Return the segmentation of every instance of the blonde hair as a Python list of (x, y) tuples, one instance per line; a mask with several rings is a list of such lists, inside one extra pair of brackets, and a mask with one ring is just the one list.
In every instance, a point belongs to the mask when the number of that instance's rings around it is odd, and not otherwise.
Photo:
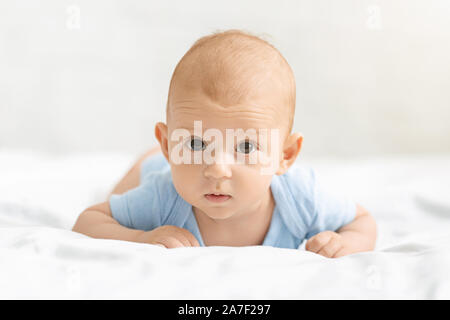
[(283, 104), (287, 107), (288, 122), (289, 133), (291, 132), (294, 118), (296, 93), (294, 74), (288, 63), (278, 50), (269, 42), (249, 33), (238, 30), (229, 30), (221, 32), (217, 32), (199, 39), (195, 42), (178, 63), (173, 73), (170, 84), (166, 110), (167, 122), (170, 117), (170, 98), (176, 79), (184, 76), (191, 83), (198, 79), (204, 93), (214, 100), (218, 100), (222, 97), (226, 97), (227, 101), (233, 103), (238, 102), (249, 94), (254, 87), (262, 83), (274, 74), (278, 75), (281, 80), (279, 84), (284, 92)]

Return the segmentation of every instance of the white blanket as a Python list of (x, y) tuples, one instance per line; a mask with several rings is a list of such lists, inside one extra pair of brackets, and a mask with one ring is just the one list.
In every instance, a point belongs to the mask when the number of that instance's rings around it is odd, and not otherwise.
[(70, 231), (79, 213), (88, 206), (104, 200), (107, 194), (135, 160), (135, 156), (111, 154), (70, 155), (59, 157), (41, 154), (3, 150), (0, 154), (0, 298), (75, 299), (284, 299), (450, 299), (450, 156), (402, 157), (343, 160), (298, 159), (314, 167), (321, 182), (332, 190), (350, 195), (374, 214), (378, 224), (378, 243), (375, 251), (350, 255), (336, 259), (330, 259), (302, 250), (282, 249), (270, 247), (214, 247), (167, 249), (156, 246), (122, 241), (93, 239)]

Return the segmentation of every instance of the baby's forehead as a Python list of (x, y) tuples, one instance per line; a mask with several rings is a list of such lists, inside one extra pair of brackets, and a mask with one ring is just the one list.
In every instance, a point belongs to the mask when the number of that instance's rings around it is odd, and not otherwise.
[(199, 92), (194, 94), (192, 91), (186, 90), (186, 96), (181, 95), (174, 97), (167, 122), (171, 121), (172, 126), (193, 126), (194, 122), (198, 121), (207, 126), (225, 127), (226, 126), (233, 127), (239, 124), (241, 127), (262, 128), (272, 127), (281, 123), (279, 120), (285, 116), (279, 111), (280, 107), (276, 105), (276, 101), (262, 100), (246, 100), (236, 104), (224, 104), (220, 101), (215, 101), (205, 94)]
[[(248, 103), (258, 106), (248, 113), (254, 112), (256, 117), (273, 117), (277, 120), (281, 115), (288, 116), (291, 124), (295, 105), (295, 83), (291, 69), (280, 53), (270, 44), (256, 37), (233, 32), (205, 37), (199, 40), (183, 57), (176, 67), (170, 84), (167, 111), (168, 116), (176, 112), (170, 109), (186, 110), (190, 109), (182, 105), (188, 103), (193, 93), (199, 94), (229, 109), (223, 112), (226, 117), (240, 114), (227, 107)], [(202, 108), (200, 112), (215, 112), (207, 108)]]

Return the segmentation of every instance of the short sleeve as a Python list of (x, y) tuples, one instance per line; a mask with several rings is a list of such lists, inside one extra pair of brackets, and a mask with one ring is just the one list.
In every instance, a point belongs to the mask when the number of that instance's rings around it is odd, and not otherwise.
[(313, 214), (306, 238), (309, 238), (320, 232), (328, 230), (335, 231), (354, 220), (356, 213), (356, 203), (347, 195), (338, 195), (338, 193), (330, 191), (320, 184), (313, 169), (311, 169), (311, 180), (312, 186), (311, 186), (313, 206)]
[(164, 201), (161, 197), (161, 193), (167, 197), (167, 193), (163, 190), (171, 171), (165, 171), (163, 172), (156, 172), (148, 173), (139, 186), (120, 195), (111, 195), (109, 202), (113, 218), (120, 224), (129, 228), (144, 230), (151, 230), (161, 225), (165, 212), (162, 210)]

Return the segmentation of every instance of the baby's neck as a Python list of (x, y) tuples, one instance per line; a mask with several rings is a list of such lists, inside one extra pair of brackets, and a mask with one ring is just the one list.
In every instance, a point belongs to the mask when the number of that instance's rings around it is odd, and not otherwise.
[(275, 203), (270, 187), (267, 194), (256, 207), (235, 219), (226, 220), (214, 220), (208, 217), (196, 208), (193, 209), (205, 246), (239, 246), (262, 245), (270, 225), (275, 205)]

